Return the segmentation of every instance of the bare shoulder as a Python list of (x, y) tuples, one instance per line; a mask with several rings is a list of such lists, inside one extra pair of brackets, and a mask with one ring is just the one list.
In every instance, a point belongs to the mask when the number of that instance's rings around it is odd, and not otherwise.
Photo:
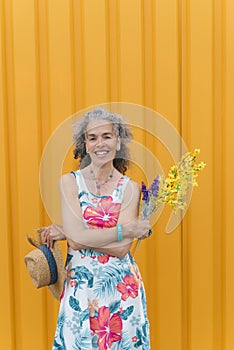
[(120, 218), (121, 222), (130, 222), (128, 221), (135, 218), (139, 215), (138, 214), (140, 199), (140, 189), (138, 183), (134, 182), (133, 180), (129, 180), (126, 186), (123, 197), (120, 215)]
[(130, 179), (127, 184), (125, 191), (125, 193), (124, 197), (126, 198), (130, 198), (135, 197), (133, 198), (139, 199), (140, 193), (140, 188), (138, 183)]
[(67, 173), (65, 174), (64, 174), (60, 177), (59, 186), (61, 193), (77, 193), (77, 183), (75, 177), (72, 173)]
[(130, 179), (128, 183), (126, 188), (128, 188), (132, 190), (133, 191), (137, 191), (135, 192), (140, 193), (140, 189), (139, 184), (131, 179)]

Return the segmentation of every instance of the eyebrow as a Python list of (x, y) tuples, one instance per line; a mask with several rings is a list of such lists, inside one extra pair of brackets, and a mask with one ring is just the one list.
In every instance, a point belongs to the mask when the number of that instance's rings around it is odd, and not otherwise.
[[(86, 136), (89, 137), (95, 137), (96, 135), (97, 134), (90, 133), (86, 133)], [(113, 132), (106, 132), (102, 134), (103, 136), (112, 135), (113, 135)]]

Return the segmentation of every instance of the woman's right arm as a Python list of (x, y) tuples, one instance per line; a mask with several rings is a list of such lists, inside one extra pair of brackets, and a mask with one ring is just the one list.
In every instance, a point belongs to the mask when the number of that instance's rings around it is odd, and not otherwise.
[[(107, 245), (116, 242), (118, 245), (117, 238), (117, 227), (101, 229), (85, 229), (82, 217), (82, 212), (78, 198), (78, 193), (76, 180), (72, 174), (69, 173), (61, 176), (60, 183), (61, 205), (63, 229), (65, 233), (67, 240), (86, 247), (103, 248)], [(149, 220), (143, 220), (135, 219), (123, 226), (123, 237), (122, 244), (128, 244), (135, 238), (140, 238), (150, 229)]]

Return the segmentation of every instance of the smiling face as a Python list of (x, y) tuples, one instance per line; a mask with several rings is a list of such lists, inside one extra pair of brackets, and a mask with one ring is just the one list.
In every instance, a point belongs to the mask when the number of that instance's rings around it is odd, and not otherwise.
[(95, 165), (100, 166), (107, 163), (115, 158), (116, 153), (120, 148), (120, 140), (116, 136), (114, 132), (112, 123), (105, 120), (93, 120), (87, 125), (86, 134), (86, 150), (89, 154), (92, 161)]

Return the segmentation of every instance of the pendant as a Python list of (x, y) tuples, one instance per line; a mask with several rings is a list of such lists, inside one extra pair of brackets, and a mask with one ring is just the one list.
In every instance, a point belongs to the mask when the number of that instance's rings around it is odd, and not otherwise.
[(100, 195), (101, 184), (100, 183), (96, 183), (97, 195)]

